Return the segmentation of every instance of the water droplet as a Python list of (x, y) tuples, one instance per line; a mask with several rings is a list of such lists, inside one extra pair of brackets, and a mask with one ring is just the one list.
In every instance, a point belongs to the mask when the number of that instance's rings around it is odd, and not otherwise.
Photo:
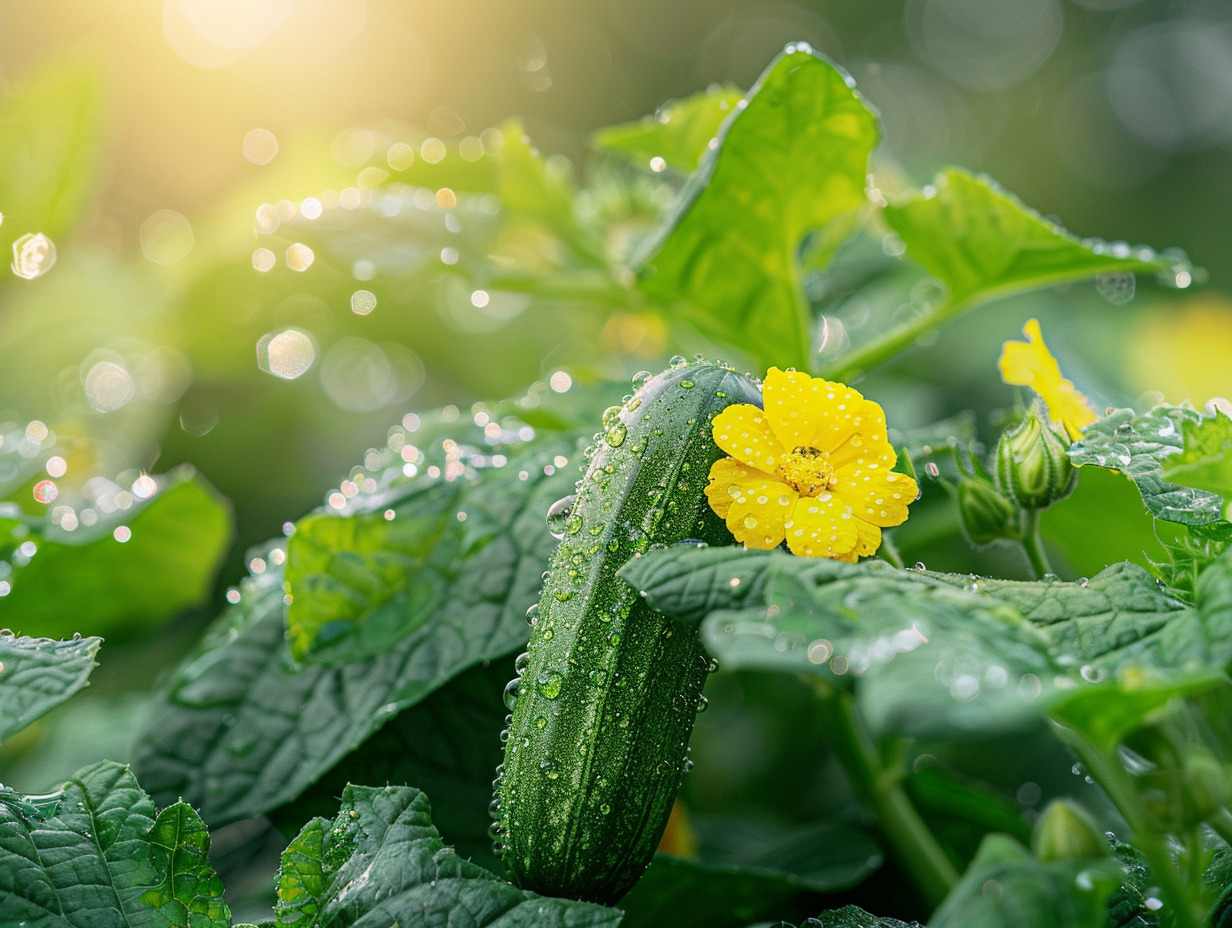
[(1115, 305), (1122, 305), (1131, 301), (1135, 295), (1136, 281), (1133, 274), (1106, 274), (1096, 276), (1096, 286), (1098, 291), (1106, 300)]
[(605, 431), (604, 437), (610, 447), (615, 448), (620, 446), (624, 441), (627, 435), (627, 428), (622, 422), (618, 422)]
[(538, 692), (545, 698), (553, 700), (559, 697), (563, 686), (563, 677), (560, 673), (553, 671), (542, 672), (537, 679), (538, 687)]
[(514, 668), (517, 675), (521, 676), (525, 671), (529, 663), (530, 657), (529, 652), (522, 652), (515, 660)]
[(559, 540), (563, 538), (566, 530), (566, 523), (570, 520), (576, 500), (576, 494), (572, 494), (556, 500), (549, 508), (546, 516), (548, 528), (553, 537)]
[(703, 695), (699, 695), (696, 704), (696, 713), (703, 713), (708, 707), (708, 699)]
[(503, 693), (503, 700), (507, 708), (512, 711), (515, 707), (520, 689), (521, 678), (519, 677), (510, 681), (506, 686)]
[(540, 608), (539, 603), (533, 603), (526, 611), (525, 616), (527, 623), (533, 627), (533, 626), (537, 624)]
[(685, 365), (687, 362), (686, 358), (680, 355), (673, 355), (669, 361), (669, 366), (672, 368), (678, 368)]
[(601, 421), (604, 429), (610, 428), (620, 420), (621, 406), (617, 405), (609, 406), (604, 412)]
[(540, 762), (540, 770), (549, 780), (556, 780), (559, 776), (559, 770), (554, 761), (548, 759)]
[(682, 380), (680, 383), (681, 388), (686, 389), (692, 389), (695, 385), (694, 381), (688, 380)]

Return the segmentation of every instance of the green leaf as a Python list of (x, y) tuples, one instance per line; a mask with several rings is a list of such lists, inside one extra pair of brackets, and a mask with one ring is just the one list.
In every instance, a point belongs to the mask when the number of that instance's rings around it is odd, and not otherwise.
[(963, 878), (928, 922), (928, 928), (1050, 928), (1062, 925), (1072, 928), (1103, 928), (1107, 914), (1104, 902), (1117, 883), (1115, 864), (1102, 861), (1060, 861), (1042, 864), (1017, 842), (1005, 835), (991, 834), (986, 838)]
[[(1232, 528), (1223, 518), (1225, 500), (1221, 494), (1231, 492), (1225, 459), (1232, 455), (1232, 421), (1219, 412), (1208, 418), (1187, 407), (1160, 406), (1140, 415), (1129, 409), (1117, 409), (1083, 429), (1083, 438), (1070, 447), (1072, 463), (1119, 470), (1135, 482), (1149, 511), (1158, 519), (1201, 528), (1204, 534), (1227, 538)], [(1183, 483), (1169, 482), (1174, 476)], [(1202, 484), (1216, 489), (1201, 489)]]
[[(916, 922), (907, 923), (891, 918), (879, 918), (852, 904), (839, 909), (823, 912), (816, 918), (811, 918), (802, 923), (798, 928), (920, 928)], [(780, 923), (776, 928), (792, 928), (784, 923)]]
[(641, 265), (640, 284), (644, 293), (691, 321), (701, 333), (742, 349), (758, 364), (809, 367), (812, 360), (811, 310), (803, 294), (799, 252), (805, 236), (819, 231), (827, 242), (847, 235), (846, 220), (864, 205), (868, 157), (879, 135), (875, 117), (838, 68), (807, 50), (789, 50), (772, 63), (746, 98), (746, 105), (726, 123), (718, 145), (692, 177), (661, 239), (651, 244)]
[(179, 803), (155, 817), (154, 806), (126, 766), (103, 761), (79, 772), (66, 785), (55, 816), (45, 819), (24, 817), (0, 803), (0, 923), (38, 928), (113, 926), (117, 928), (228, 928), (231, 916), (222, 898), (221, 884), (207, 862), (209, 838), (201, 821), (188, 805)]
[[(470, 666), (507, 655), (526, 640), (525, 608), (537, 599), (543, 567), (556, 543), (546, 529), (543, 516), (552, 502), (571, 491), (577, 473), (560, 462), (580, 460), (580, 448), (573, 438), (546, 435), (529, 445), (498, 448), (508, 458), (504, 466), (475, 467), (472, 462), (489, 459), (494, 450), (449, 442), (460, 497), (448, 521), (451, 539), (439, 542), (458, 557), (441, 571), (447, 588), (431, 616), (412, 620), (413, 629), (382, 653), (340, 665), (293, 664), (284, 634), (285, 608), (282, 571), (271, 551), (269, 569), (242, 584), (240, 603), (228, 611), (196, 653), (172, 675), (154, 702), (133, 759), (151, 793), (170, 800), (180, 796), (198, 806), (211, 825), (259, 814), (290, 801), (403, 709), (416, 704)], [(400, 500), (417, 498), (420, 484), (446, 480), (425, 475), (403, 479), (400, 466), (389, 489), (351, 501), (361, 516), (364, 508), (400, 510)]]
[(709, 846), (703, 836), (701, 859), (688, 859), (662, 854), (656, 855), (645, 874), (620, 904), (626, 913), (620, 928), (654, 928), (661, 924), (701, 928), (742, 927), (756, 920), (815, 911), (820, 895), (852, 888), (877, 870), (884, 861), (881, 850), (862, 824), (836, 817), (788, 830), (760, 828), (746, 819), (714, 815), (694, 822), (708, 821), (708, 830), (731, 844), (727, 847)]
[[(1159, 928), (1158, 907), (1150, 908), (1145, 904), (1155, 882), (1145, 857), (1131, 845), (1112, 839), (1113, 853), (1122, 870), (1122, 882), (1110, 895), (1107, 902), (1108, 918), (1108, 928)], [(1218, 928), (1222, 928), (1219, 922), (1212, 919), (1211, 924)]]
[(787, 909), (803, 912), (814, 910), (823, 889), (788, 873), (753, 869), (657, 854), (644, 875), (620, 903), (625, 912), (620, 928), (654, 928), (666, 924), (681, 928), (741, 928), (755, 921), (784, 914)]
[(1124, 737), (1140, 725), (1145, 716), (1176, 698), (1197, 695), (1225, 683), (1223, 675), (1209, 672), (1195, 675), (1177, 681), (1146, 678), (1137, 674), (1126, 675), (1116, 680), (1081, 689), (1060, 700), (1052, 709), (1052, 717), (1061, 724), (1081, 733), (1087, 741), (1096, 747), (1112, 751), (1123, 741)]
[[(160, 489), (151, 499), (114, 512), (90, 529), (80, 528), (71, 533), (49, 523), (43, 530), (23, 537), (37, 548), (26, 564), (13, 569), (10, 594), (0, 599), (0, 623), (31, 633), (67, 638), (88, 624), (90, 630), (130, 633), (155, 626), (204, 599), (231, 538), (231, 514), (228, 505), (189, 468), (182, 468), (160, 478)], [(127, 533), (113, 534), (122, 527)]]
[(288, 850), (278, 882), (277, 924), (301, 928), (338, 928), (401, 924), (414, 912), (414, 924), (464, 924), (478, 928), (615, 928), (622, 916), (618, 910), (583, 902), (543, 897), (514, 887), (446, 847), (432, 823), (427, 795), (410, 787), (346, 787), (339, 812), (331, 825), (320, 818), (310, 822)]
[(0, 633), (0, 740), (9, 737), (66, 700), (86, 685), (102, 640), (96, 637), (59, 641), (21, 637)]
[[(650, 553), (622, 569), (622, 576), (647, 594), (655, 608), (696, 624), (709, 614), (733, 609), (763, 625), (748, 628), (751, 635), (760, 634), (777, 655), (764, 658), (781, 666), (801, 666), (803, 639), (777, 641), (764, 627), (799, 621), (782, 609), (763, 619), (776, 585), (794, 582), (799, 595), (793, 608), (826, 614), (826, 622), (848, 629), (847, 634), (871, 635), (880, 621), (890, 628), (895, 612), (902, 623), (920, 603), (928, 611), (942, 607), (971, 616), (984, 609), (998, 612), (1002, 626), (1014, 627), (1005, 609), (1026, 620), (1041, 635), (1048, 653), (1061, 666), (1089, 665), (1095, 676), (1131, 665), (1158, 670), (1183, 671), (1232, 663), (1232, 612), (1225, 607), (1232, 584), (1232, 554), (1221, 557), (1193, 607), (1171, 594), (1143, 569), (1128, 563), (1114, 564), (1091, 579), (1068, 583), (1056, 581), (1013, 581), (892, 568), (879, 560), (850, 565), (828, 560), (797, 558), (777, 552), (677, 549)], [(938, 587), (961, 588), (966, 597), (937, 596)], [(867, 602), (876, 606), (867, 622), (862, 611)], [(858, 606), (861, 611), (858, 623), (850, 614)]]
[(667, 167), (683, 174), (691, 173), (710, 149), (710, 143), (717, 135), (723, 122), (731, 115), (744, 95), (737, 89), (728, 85), (713, 85), (704, 92), (664, 104), (654, 114), (637, 121), (603, 128), (592, 134), (590, 141), (592, 147), (599, 151), (624, 157), (643, 168), (649, 167), (653, 158), (662, 158)]
[(308, 656), (327, 662), (345, 662), (380, 654), (428, 620), (440, 607), (449, 587), (445, 571), (457, 557), (457, 531), (446, 532), (456, 520), (461, 486), (443, 482), (425, 486), (385, 512), (359, 513), (347, 517), (323, 512), (301, 519), (288, 543), (285, 580), (293, 599), (286, 613), (292, 656), (298, 660)]
[(487, 831), (491, 821), (487, 810), (493, 794), (492, 776), (503, 755), (499, 735), (508, 711), (501, 696), (505, 685), (514, 675), (512, 654), (487, 666), (476, 666), (460, 674), (419, 703), (397, 715), (326, 773), (297, 800), (270, 813), (276, 825), (293, 830), (309, 817), (333, 813), (345, 784), (361, 776), (368, 784), (401, 783), (415, 786), (433, 797), (433, 820), (443, 837), (460, 854), (498, 872), (502, 869)]
[(315, 924), (320, 902), (327, 888), (326, 865), (323, 856), (325, 834), (331, 822), (321, 816), (308, 821), (282, 854), (277, 886), (277, 922), (287, 928), (308, 928)]
[(157, 909), (168, 925), (200, 926), (229, 925), (230, 913), (223, 900), (223, 885), (208, 864), (210, 838), (208, 830), (195, 811), (187, 803), (179, 802), (160, 812), (150, 830), (144, 837), (151, 847), (151, 857), (159, 882), (142, 893), (141, 901)]
[(1145, 252), (1080, 239), (1028, 208), (989, 179), (953, 167), (940, 173), (931, 187), (883, 210), (885, 220), (906, 246), (906, 255), (947, 285), (949, 303), (967, 305), (1026, 290), (1108, 274), (1156, 273), (1172, 266), (1173, 261)]
[(76, 55), (47, 62), (38, 70), (28, 75), (13, 95), (0, 102), (0, 201), (3, 205), (3, 250), (8, 251), (9, 243), (27, 233), (44, 233), (54, 240), (71, 232), (95, 187), (103, 159), (103, 85), (100, 62)]

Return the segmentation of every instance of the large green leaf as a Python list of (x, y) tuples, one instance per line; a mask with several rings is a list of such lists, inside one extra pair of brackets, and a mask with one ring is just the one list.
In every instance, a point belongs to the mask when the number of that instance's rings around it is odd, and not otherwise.
[(1232, 459), (1232, 420), (1218, 412), (1208, 418), (1187, 407), (1160, 406), (1140, 415), (1129, 409), (1116, 409), (1084, 429), (1082, 438), (1070, 448), (1073, 463), (1119, 470), (1135, 482), (1149, 511), (1158, 519), (1202, 528), (1204, 532), (1227, 537), (1232, 528), (1223, 520), (1225, 495), (1232, 493), (1232, 478), (1226, 461)]
[(19, 537), (0, 538), (0, 549), (29, 543), (36, 551), (9, 576), (10, 592), (0, 600), (0, 623), (34, 634), (66, 638), (88, 626), (89, 631), (128, 633), (155, 626), (205, 598), (231, 536), (230, 507), (189, 468), (181, 468), (159, 479), (157, 492), (150, 498), (104, 516), (92, 527), (69, 532), (51, 523)]
[(906, 255), (946, 284), (950, 305), (967, 305), (1020, 291), (1098, 276), (1161, 272), (1176, 262), (1158, 257), (1154, 253), (1080, 239), (1022, 204), (988, 178), (951, 167), (938, 175), (932, 186), (882, 210), (885, 220), (906, 246)]
[[(239, 603), (227, 613), (193, 657), (172, 675), (154, 704), (135, 753), (135, 763), (150, 791), (158, 797), (183, 797), (199, 806), (210, 824), (260, 814), (293, 799), (398, 712), (416, 704), (470, 666), (507, 655), (526, 640), (525, 608), (537, 598), (541, 572), (555, 544), (543, 521), (550, 503), (571, 491), (577, 473), (564, 464), (581, 458), (576, 440), (549, 434), (530, 444), (496, 449), (448, 443), (449, 452), (435, 445), (447, 472), (432, 478), (433, 456), (419, 462), (430, 466), (411, 479), (395, 468), (392, 486), (352, 500), (350, 514), (328, 518), (367, 518), (366, 511), (405, 513), (400, 502), (418, 498), (421, 483), (457, 482), (459, 497), (441, 546), (458, 553), (455, 561), (441, 568), (444, 590), (433, 612), (403, 624), (406, 634), (381, 653), (337, 666), (293, 663), (285, 637), (283, 573), (271, 551), (266, 570), (242, 584)], [(499, 453), (506, 456), (504, 466), (472, 466)], [(414, 611), (422, 605), (412, 594), (406, 601)]]
[(1232, 663), (1232, 555), (1204, 575), (1194, 607), (1170, 595), (1145, 570), (1123, 562), (1090, 579), (1074, 583), (1009, 581), (894, 569), (877, 560), (854, 565), (741, 550), (687, 550), (680, 548), (650, 553), (625, 568), (621, 575), (647, 594), (654, 607), (701, 625), (708, 648), (725, 666), (812, 673), (854, 684), (863, 710), (874, 725), (918, 735), (954, 735), (964, 731), (1000, 729), (1041, 716), (1053, 699), (1052, 682), (1068, 666), (1075, 682), (1092, 681), (1130, 666), (1175, 674)]
[(646, 295), (690, 320), (702, 333), (745, 351), (757, 364), (810, 367), (813, 342), (811, 312), (802, 290), (799, 252), (805, 236), (818, 231), (827, 240), (846, 236), (846, 220), (865, 203), (867, 161), (878, 135), (876, 119), (844, 74), (808, 49), (791, 47), (765, 71), (737, 114), (726, 122), (717, 145), (690, 180), (661, 239), (651, 244), (641, 268), (640, 285)]
[(86, 685), (102, 640), (96, 637), (60, 641), (13, 636), (0, 630), (0, 740), (7, 738), (66, 700)]
[(155, 817), (154, 806), (127, 767), (103, 761), (79, 772), (66, 785), (54, 816), (28, 818), (0, 802), (0, 923), (31, 928), (92, 928), (103, 925), (124, 928), (228, 928), (231, 916), (222, 898), (222, 887), (207, 861), (209, 837), (197, 814), (185, 803), (177, 803)]
[(500, 873), (503, 868), (491, 849), (489, 806), (493, 795), (492, 778), (503, 753), (499, 736), (507, 710), (501, 697), (505, 685), (514, 675), (512, 656), (463, 672), (416, 705), (398, 714), (325, 774), (297, 800), (270, 813), (276, 824), (293, 831), (310, 817), (334, 813), (338, 797), (349, 781), (360, 779), (369, 784), (407, 784), (423, 790), (433, 798), (433, 821), (445, 840), (462, 855)]
[(1024, 847), (1005, 835), (993, 834), (987, 837), (959, 884), (928, 921), (929, 928), (1103, 928), (1107, 914), (1105, 901), (1117, 884), (1117, 867), (1107, 860), (1067, 860), (1045, 863), (1034, 858)]
[(543, 897), (510, 885), (445, 846), (431, 820), (427, 795), (410, 787), (346, 787), (340, 811), (332, 823), (314, 818), (288, 849), (278, 881), (277, 924), (294, 928), (382, 928), (394, 924), (462, 925), (485, 928), (614, 928), (621, 920), (621, 911), (588, 903)]
[(644, 168), (653, 167), (652, 159), (662, 159), (663, 165), (683, 174), (692, 172), (709, 150), (723, 123), (733, 112), (744, 95), (736, 88), (725, 85), (714, 85), (704, 92), (664, 104), (653, 114), (635, 122), (605, 127), (591, 135), (591, 144), (596, 150), (626, 158)]

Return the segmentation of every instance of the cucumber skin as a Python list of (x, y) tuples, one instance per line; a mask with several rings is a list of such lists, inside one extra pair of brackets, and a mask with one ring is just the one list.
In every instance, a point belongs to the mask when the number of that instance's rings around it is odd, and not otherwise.
[(662, 835), (683, 773), (688, 742), (710, 665), (695, 628), (682, 626), (652, 609), (615, 571), (653, 545), (695, 539), (711, 544), (731, 544), (734, 540), (703, 494), (712, 462), (723, 456), (712, 440), (710, 421), (732, 403), (762, 404), (759, 384), (718, 364), (679, 364), (646, 382), (619, 411), (619, 421), (605, 415), (605, 431), (595, 446), (561, 542), (548, 570), (514, 706), (494, 806), (498, 850), (517, 885), (535, 892), (608, 904), (622, 897), (645, 871)]

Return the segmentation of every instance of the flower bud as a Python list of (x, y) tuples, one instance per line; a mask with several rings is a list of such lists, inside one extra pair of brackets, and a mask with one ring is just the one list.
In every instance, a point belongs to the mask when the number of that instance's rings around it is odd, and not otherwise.
[(959, 481), (956, 492), (958, 509), (963, 530), (972, 543), (978, 545), (988, 544), (999, 539), (1017, 538), (1017, 511), (1013, 503), (1000, 493), (989, 481), (975, 477), (962, 476)]
[(1059, 437), (1041, 418), (1037, 411), (1032, 410), (1022, 422), (1002, 435), (996, 450), (996, 481), (1001, 492), (1025, 509), (1043, 509), (1069, 495), (1076, 484), (1077, 471), (1068, 458), (1068, 442)]
[(1086, 811), (1071, 800), (1057, 799), (1048, 804), (1034, 826), (1032, 837), (1032, 850), (1041, 861), (1074, 860), (1088, 859), (1108, 856), (1111, 852), (1110, 845), (1104, 833), (1099, 829)]

